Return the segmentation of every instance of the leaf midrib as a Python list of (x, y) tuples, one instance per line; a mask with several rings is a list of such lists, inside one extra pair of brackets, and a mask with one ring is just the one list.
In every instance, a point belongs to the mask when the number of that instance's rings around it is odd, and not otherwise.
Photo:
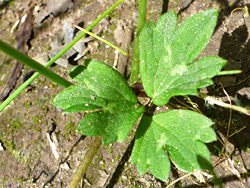
[[(180, 138), (174, 134), (173, 133), (175, 132), (171, 132), (170, 129), (168, 129), (164, 126), (160, 124), (156, 123), (158, 122), (153, 121), (154, 123), (170, 134), (177, 140), (178, 140), (178, 143), (181, 143), (182, 146), (184, 146), (184, 148), (194, 155), (196, 154), (187, 147), (185, 146), (187, 145), (184, 145), (182, 140), (178, 139)], [(192, 168), (196, 167), (194, 166), (193, 166), (194, 165), (189, 162), (190, 161), (184, 160), (191, 166), (192, 166)], [(186, 159), (182, 153), (183, 152), (179, 152), (179, 154), (183, 157), (181, 158)], [(189, 139), (195, 142), (195, 141), (199, 141), (197, 140), (195, 140)], [(156, 143), (158, 143), (157, 141), (156, 139)], [(167, 133), (164, 134), (168, 135)], [(166, 143), (165, 146), (167, 145)]]
[[(106, 90), (111, 90), (111, 89), (115, 90), (118, 94), (119, 92), (119, 95), (123, 97), (124, 100), (120, 100), (123, 101), (127, 101), (136, 103), (137, 102), (137, 98), (133, 96), (134, 97), (128, 95), (128, 96), (123, 95), (117, 88), (107, 85), (103, 85), (107, 88), (109, 88)], [(91, 91), (95, 92), (96, 95), (96, 91), (92, 89), (95, 88), (94, 86), (90, 85), (89, 84), (85, 82), (85, 83), (87, 86), (87, 87), (91, 89)], [(88, 75), (84, 75), (84, 79), (90, 79), (96, 83), (98, 83), (97, 81), (93, 79), (89, 76)], [(136, 101), (132, 101), (127, 98), (136, 98)], [(98, 97), (101, 97), (107, 100), (112, 100), (101, 96)], [(129, 93), (130, 91), (125, 91)], [(133, 95), (134, 95), (134, 93), (130, 93)], [(127, 88), (125, 89), (127, 90)]]
[[(165, 52), (168, 51), (170, 61), (168, 62), (163, 62), (166, 63), (170, 63), (172, 59), (172, 46), (176, 36), (176, 33), (179, 28), (178, 28), (174, 34), (173, 37), (173, 39), (170, 45), (169, 44), (169, 49), (165, 49), (160, 59), (163, 59), (164, 57)], [(165, 87), (163, 86), (159, 86), (156, 92), (155, 89), (154, 89), (154, 93), (153, 100), (158, 96), (165, 92), (165, 91), (169, 89), (173, 89), (174, 88), (168, 87), (166, 88), (160, 93), (157, 92), (162, 88), (160, 87)], [(173, 83), (180, 79), (182, 76), (186, 76), (185, 73), (186, 72), (189, 70), (187, 69), (183, 74), (178, 77), (169, 84), (167, 85), (172, 86), (173, 84)], [(153, 76), (154, 82), (154, 88), (155, 88), (156, 81), (154, 81), (158, 78), (156, 78), (159, 68), (159, 62), (158, 60), (158, 65), (156, 73), (154, 77)], [(196, 46), (195, 44), (196, 47), (193, 47), (193, 51), (190, 54), (186, 59), (186, 60), (190, 59), (190, 57), (193, 53), (193, 52), (196, 48), (198, 45), (197, 41), (196, 43), (195, 41)], [(161, 83), (165, 83), (168, 77), (166, 76), (161, 82)], [(197, 30), (201, 28), (203, 28), (204, 25), (208, 25), (204, 22), (203, 23)], [(155, 58), (155, 55), (153, 51), (154, 57), (154, 59), (157, 60), (157, 58)], [(193, 61), (186, 66), (190, 66)], [(164, 46), (166, 41), (164, 39)], [(177, 65), (176, 63), (175, 68)], [(154, 30), (156, 28), (155, 26)], [(201, 32), (196, 32), (199, 33)], [(205, 46), (207, 45), (206, 43)], [(198, 72), (197, 70), (196, 72)], [(188, 73), (187, 75), (189, 75)], [(196, 89), (195, 87), (194, 89)], [(171, 72), (171, 69), (170, 70)]]

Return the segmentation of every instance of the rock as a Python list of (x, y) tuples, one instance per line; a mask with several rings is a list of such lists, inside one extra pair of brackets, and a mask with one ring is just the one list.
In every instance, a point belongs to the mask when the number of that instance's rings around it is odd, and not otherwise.
[(124, 36), (125, 32), (123, 27), (124, 27), (125, 24), (123, 20), (118, 20), (117, 23), (117, 27), (114, 31), (114, 35), (115, 39), (118, 44), (122, 43)]
[(67, 45), (73, 40), (74, 36), (74, 29), (72, 25), (72, 20), (66, 20), (64, 23), (63, 29), (64, 37), (64, 44)]
[(47, 6), (47, 11), (48, 13), (52, 13), (55, 17), (56, 16), (60, 13), (66, 12), (67, 10), (73, 6), (73, 4), (71, 0), (49, 0)]

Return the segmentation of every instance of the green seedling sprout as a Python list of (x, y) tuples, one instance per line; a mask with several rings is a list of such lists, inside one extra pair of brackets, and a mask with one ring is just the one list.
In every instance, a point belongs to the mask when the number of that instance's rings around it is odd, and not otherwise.
[[(124, 78), (115, 70), (106, 64), (95, 60), (87, 60), (84, 66), (77, 66), (70, 72), (70, 76), (78, 83), (67, 88), (60, 93), (52, 100), (52, 104), (63, 109), (65, 113), (70, 113), (84, 111), (89, 112), (81, 121), (77, 131), (82, 134), (88, 136), (102, 136), (97, 138), (100, 143), (100, 138), (103, 144), (109, 144), (116, 141), (123, 142), (131, 130), (136, 121), (140, 118), (140, 122), (137, 130), (135, 144), (131, 155), (132, 163), (136, 164), (140, 174), (144, 174), (149, 169), (152, 174), (163, 181), (167, 180), (170, 169), (170, 164), (168, 156), (165, 150), (169, 152), (171, 159), (175, 163), (177, 167), (191, 174), (194, 169), (207, 169), (212, 172), (209, 152), (205, 144), (216, 140), (216, 136), (214, 131), (211, 127), (212, 123), (209, 119), (199, 113), (187, 110), (172, 110), (151, 116), (147, 115), (146, 108), (140, 104)], [(208, 56), (193, 62), (198, 57), (209, 41), (213, 33), (217, 20), (218, 10), (209, 10), (198, 14), (188, 18), (177, 30), (177, 15), (172, 11), (161, 16), (157, 23), (147, 22), (141, 30), (139, 39), (140, 69), (142, 84), (147, 95), (151, 99), (151, 103), (159, 106), (167, 104), (170, 98), (179, 95), (198, 95), (197, 89), (203, 87), (213, 84), (211, 78), (219, 74), (226, 61), (220, 57), (214, 56)], [(89, 32), (87, 33), (124, 54), (128, 55), (115, 46)], [(224, 75), (230, 72), (223, 72)], [(83, 31), (88, 32), (83, 29), (79, 28)]]
[[(70, 188), (77, 187), (88, 166), (101, 144), (108, 144), (117, 141), (123, 142), (137, 121), (141, 119), (136, 134), (136, 138), (131, 158), (133, 163), (137, 165), (138, 173), (143, 174), (148, 170), (156, 177), (163, 181), (167, 181), (170, 168), (170, 158), (178, 168), (188, 173), (192, 173), (196, 169), (200, 170), (207, 169), (212, 173), (212, 166), (210, 160), (210, 154), (205, 144), (216, 140), (215, 132), (211, 127), (212, 121), (199, 113), (193, 111), (178, 109), (149, 116), (145, 107), (140, 104), (124, 77), (107, 64), (94, 60), (87, 60), (84, 66), (78, 66), (70, 71), (70, 75), (78, 84), (73, 85), (69, 82), (54, 75), (56, 81), (61, 80), (61, 86), (67, 87), (52, 100), (52, 104), (63, 109), (65, 113), (69, 113), (85, 111), (89, 112), (81, 121), (77, 131), (84, 135), (97, 137), (75, 174), (70, 184)], [(144, 25), (145, 19), (146, 1), (140, 1), (140, 7), (144, 7), (139, 12), (143, 13), (136, 39), (138, 45), (135, 50), (139, 53), (134, 57), (137, 66), (130, 81), (130, 86), (138, 81), (139, 67), (140, 71), (142, 84), (146, 93), (151, 99), (151, 103), (159, 106), (167, 104), (171, 97), (182, 95), (198, 95), (197, 89), (213, 84), (211, 78), (218, 75), (233, 74), (228, 71), (220, 71), (227, 61), (215, 56), (208, 56), (195, 61), (207, 44), (213, 33), (218, 15), (218, 10), (209, 10), (192, 16), (182, 23), (177, 30), (177, 15), (173, 11), (162, 15), (156, 24), (148, 22)], [(98, 37), (88, 32), (94, 27), (94, 23), (81, 34), (45, 66), (48, 67), (87, 33), (97, 38)], [(129, 55), (103, 39), (99, 39), (127, 56)], [(97, 20), (95, 24), (112, 11), (111, 7), (101, 16)], [(113, 9), (123, 1), (117, 1), (112, 7)], [(36, 73), (32, 81), (40, 74)], [(6, 107), (1, 105), (0, 110)], [(13, 51), (5, 53), (10, 55)], [(26, 58), (20, 58), (21, 62)], [(44, 69), (46, 75), (47, 69)]]
[[(89, 136), (103, 136), (97, 138), (99, 142), (101, 138), (103, 144), (113, 143), (117, 140), (123, 142), (137, 120), (141, 119), (136, 135), (136, 139), (132, 154), (132, 163), (136, 164), (140, 174), (144, 174), (148, 168), (152, 174), (162, 180), (166, 182), (170, 168), (169, 158), (164, 150), (167, 149), (174, 163), (181, 169), (190, 173), (195, 169), (201, 170), (205, 168), (212, 172), (210, 160), (210, 155), (204, 143), (211, 142), (216, 140), (216, 135), (211, 127), (212, 123), (209, 119), (198, 113), (186, 110), (171, 110), (167, 112), (157, 114), (151, 117), (144, 113), (146, 108), (140, 105), (131, 91), (125, 79), (115, 70), (106, 64), (93, 60), (87, 60), (85, 66), (78, 66), (71, 71), (70, 75), (78, 84), (69, 87), (60, 93), (53, 99), (52, 104), (63, 109), (65, 113), (90, 111), (82, 120), (77, 130), (80, 133)], [(140, 69), (143, 87), (145, 91), (155, 105), (164, 105), (169, 101), (170, 97), (178, 95), (198, 94), (197, 88), (205, 87), (212, 84), (211, 77), (221, 74), (222, 75), (234, 73), (238, 73), (240, 71), (220, 72), (221, 68), (225, 65), (226, 61), (221, 58), (214, 56), (208, 56), (193, 62), (205, 47), (212, 35), (217, 20), (218, 12), (215, 10), (210, 10), (194, 15), (185, 21), (176, 32), (177, 18), (175, 12), (170, 12), (162, 16), (155, 25), (151, 22), (146, 23), (140, 34)], [(119, 51), (125, 55), (129, 55), (105, 40), (97, 36), (78, 27), (78, 28)], [(200, 29), (190, 32), (194, 24)], [(193, 41), (194, 35), (200, 37), (197, 41)], [(70, 95), (71, 101), (67, 100)], [(200, 44), (196, 45), (199, 40)], [(174, 57), (167, 57), (171, 55)]]

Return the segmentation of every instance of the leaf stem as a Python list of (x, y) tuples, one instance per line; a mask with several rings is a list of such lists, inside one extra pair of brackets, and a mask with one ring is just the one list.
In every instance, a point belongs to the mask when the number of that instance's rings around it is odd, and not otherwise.
[(234, 110), (245, 114), (249, 116), (250, 116), (250, 110), (239, 106), (233, 105), (228, 104), (218, 100), (213, 97), (211, 97), (211, 96), (200, 93), (198, 93), (198, 96), (203, 99), (207, 101), (212, 104), (215, 104), (222, 107)]
[(190, 176), (192, 174), (187, 174), (183, 176), (170, 183), (166, 188), (168, 188), (177, 183), (177, 182)]
[(242, 73), (242, 71), (240, 70), (230, 70), (228, 71), (222, 71), (218, 72), (217, 76), (225, 75), (238, 74)]
[(139, 59), (139, 38), (140, 32), (144, 25), (146, 19), (147, 1), (148, 0), (140, 0), (139, 9), (138, 23), (137, 27), (137, 31), (135, 43), (134, 48), (134, 53), (133, 57), (138, 61), (133, 61), (132, 64), (131, 70), (130, 81), (129, 85), (132, 86), (137, 82), (138, 82), (139, 68), (139, 63), (137, 62), (141, 61)]
[(69, 188), (76, 188), (79, 184), (80, 181), (83, 177), (86, 172), (87, 169), (93, 158), (97, 152), (100, 147), (102, 143), (102, 139), (99, 135), (99, 137), (97, 137), (84, 157), (84, 158), (74, 174), (72, 179), (69, 185)]

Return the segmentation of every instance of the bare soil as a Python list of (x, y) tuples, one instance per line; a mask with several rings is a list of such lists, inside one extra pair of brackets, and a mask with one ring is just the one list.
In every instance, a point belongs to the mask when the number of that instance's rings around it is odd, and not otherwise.
[[(94, 138), (82, 136), (76, 132), (76, 128), (84, 113), (68, 114), (63, 114), (61, 110), (50, 104), (50, 101), (62, 88), (40, 75), (32, 84), (30, 88), (22, 92), (0, 115), (0, 187), (67, 187), (75, 170), (86, 153)], [(220, 8), (220, 16), (213, 37), (201, 56), (212, 55), (218, 55), (229, 61), (224, 70), (242, 70), (242, 74), (216, 77), (213, 86), (203, 89), (207, 94), (222, 99), (226, 96), (221, 86), (225, 88), (226, 92), (233, 98), (232, 102), (245, 107), (250, 107), (250, 45), (249, 38), (250, 18), (243, 9), (236, 9), (245, 6), (250, 7), (250, 0), (241, 1), (237, 0), (172, 0), (166, 1), (150, 0), (148, 4), (148, 20), (156, 21), (162, 13), (173, 10), (178, 12), (180, 23), (189, 16), (201, 11), (213, 8)], [(224, 145), (227, 134), (230, 110), (208, 104), (203, 100), (192, 96), (192, 100), (198, 104), (201, 111), (215, 122), (214, 127), (219, 141), (208, 144), (211, 153), (214, 170), (218, 178), (222, 180), (223, 186), (228, 188), (239, 187), (250, 187), (250, 180), (249, 176), (250, 168), (250, 117), (237, 112), (232, 113), (229, 141)], [(184, 177), (185, 173), (180, 171), (173, 166), (168, 182), (163, 182), (155, 178), (149, 173), (141, 175), (137, 172), (135, 165), (131, 164), (130, 157), (133, 141), (133, 131), (124, 143), (115, 143), (111, 145), (102, 146), (89, 167), (87, 172), (82, 181), (80, 187), (165, 187), (180, 177), (182, 179), (170, 187), (213, 187), (214, 183), (209, 174), (205, 172)], [(56, 11), (56, 1), (42, 0), (34, 0), (36, 7), (33, 14), (34, 19), (33, 28), (33, 34), (29, 42), (29, 50), (28, 55), (38, 60), (45, 61), (48, 54), (55, 49), (52, 44), (58, 39), (63, 42), (63, 29), (66, 21), (86, 27), (90, 24), (102, 13), (116, 1), (114, 0), (75, 0), (72, 5), (68, 0), (64, 4), (68, 9)], [(133, 30), (132, 42), (128, 52), (132, 55), (133, 44), (135, 35), (139, 4), (138, 0), (127, 0), (114, 11), (108, 18), (109, 25), (103, 28), (100, 35), (116, 45), (121, 46), (125, 27), (129, 25)], [(15, 38), (18, 30), (13, 25), (27, 13), (29, 0), (17, 0), (9, 3), (0, 0), (0, 38), (15, 47)], [(90, 49), (79, 61), (73, 61), (70, 56), (65, 66), (55, 65), (50, 69), (69, 80), (67, 71), (77, 64), (82, 64), (86, 58), (93, 58), (107, 63), (113, 66), (116, 59), (115, 50), (96, 40), (91, 40), (85, 43)], [(14, 66), (14, 60), (0, 52), (0, 92), (4, 87)], [(21, 77), (18, 81), (15, 90), (22, 84), (24, 76), (31, 70), (24, 66)], [(130, 72), (131, 60), (129, 58), (127, 66), (127, 77)], [(53, 153), (51, 144), (55, 144), (56, 149)], [(98, 26), (92, 31), (98, 33)], [(174, 99), (172, 103), (179, 104)], [(57, 152), (60, 158), (55, 157)], [(183, 98), (178, 98), (187, 103)]]

